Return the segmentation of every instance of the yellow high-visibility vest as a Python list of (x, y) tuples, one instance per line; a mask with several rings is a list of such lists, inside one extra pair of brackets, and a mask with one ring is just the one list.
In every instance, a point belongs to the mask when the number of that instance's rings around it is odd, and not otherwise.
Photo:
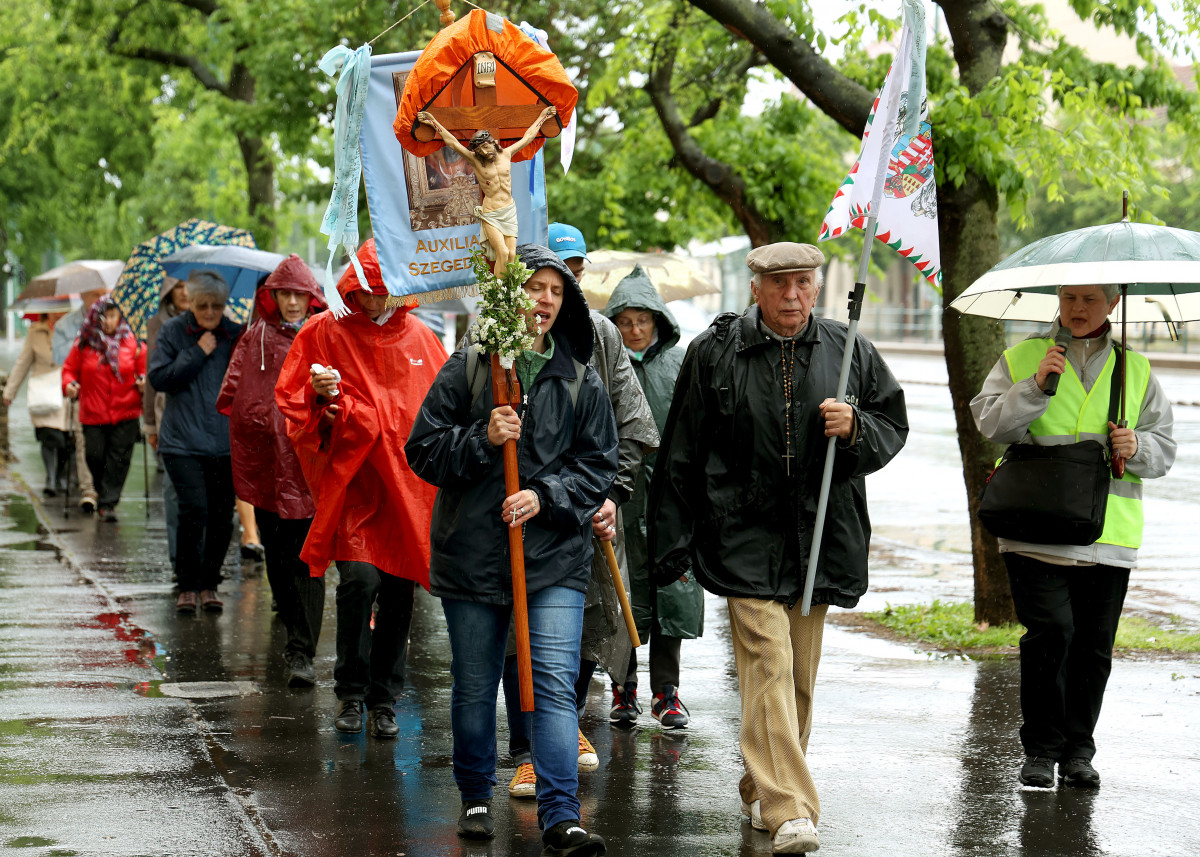
[[(1065, 444), (1091, 439), (1108, 446), (1109, 405), (1112, 377), (1116, 364), (1116, 352), (1114, 348), (1090, 392), (1085, 390), (1079, 377), (1069, 363), (1060, 380), (1057, 391), (1045, 413), (1028, 427), (1034, 442), (1041, 445)], [(1135, 549), (1140, 547), (1143, 531), (1142, 480), (1127, 470), (1121, 480), (1110, 481), (1104, 529), (1097, 542)], [(1136, 427), (1150, 379), (1150, 364), (1145, 356), (1126, 350), (1126, 393), (1125, 416), (1130, 428)], [(1004, 352), (1014, 383), (1034, 376), (1053, 339), (1028, 339)]]

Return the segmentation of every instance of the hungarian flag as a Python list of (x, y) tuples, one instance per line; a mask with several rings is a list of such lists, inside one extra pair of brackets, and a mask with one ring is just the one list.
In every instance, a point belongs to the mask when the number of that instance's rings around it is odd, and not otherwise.
[(868, 216), (875, 213), (878, 223), (876, 237), (911, 261), (930, 282), (941, 283), (941, 272), (934, 162), (925, 83), (925, 12), (921, 0), (902, 0), (904, 22), (895, 56), (881, 91), (876, 95), (866, 127), (857, 161), (836, 193), (823, 222), (818, 241), (836, 238), (852, 227), (865, 228)]

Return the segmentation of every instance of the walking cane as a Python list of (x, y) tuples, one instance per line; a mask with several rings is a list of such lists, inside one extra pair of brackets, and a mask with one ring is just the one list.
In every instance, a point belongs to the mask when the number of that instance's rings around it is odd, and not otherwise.
[(149, 504), (149, 486), (148, 463), (148, 455), (147, 450), (148, 442), (144, 431), (141, 438), (143, 454), (144, 493), (144, 499), (145, 515), (147, 519), (150, 517)]
[(609, 572), (616, 591), (632, 646), (636, 649), (641, 645), (627, 592), (622, 579), (615, 553), (611, 541), (600, 541), (606, 559)]
[(74, 414), (75, 400), (68, 397), (67, 404), (66, 434), (69, 439), (63, 452), (69, 456), (66, 471), (66, 484), (64, 492), (64, 506), (63, 513), (64, 519), (69, 518), (70, 510), (71, 488), (73, 476), (77, 477), (76, 448), (74, 429)]
[[(534, 703), (522, 529), (509, 526), (508, 531), (513, 588), (513, 605), (521, 710), (528, 713), (534, 710)], [(494, 353), (491, 357), (493, 402), (496, 407), (507, 405), (515, 407), (520, 403), (520, 386), (514, 367), (506, 370), (500, 365), (499, 356)], [(510, 496), (520, 490), (516, 442), (509, 438), (503, 446), (506, 495)]]

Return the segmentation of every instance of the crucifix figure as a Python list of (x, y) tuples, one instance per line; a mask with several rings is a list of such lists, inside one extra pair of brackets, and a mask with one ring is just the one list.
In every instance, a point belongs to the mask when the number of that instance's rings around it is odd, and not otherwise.
[(487, 130), (478, 130), (465, 147), (429, 112), (420, 112), (417, 117), (420, 122), (428, 124), (440, 135), (445, 144), (466, 159), (471, 165), (483, 196), (482, 205), (475, 207), (475, 215), (480, 221), (485, 254), (494, 260), (493, 273), (499, 278), (509, 262), (516, 259), (517, 223), (516, 206), (512, 196), (511, 161), (512, 155), (528, 145), (536, 136), (543, 123), (556, 114), (554, 106), (548, 106), (517, 142), (503, 149)]

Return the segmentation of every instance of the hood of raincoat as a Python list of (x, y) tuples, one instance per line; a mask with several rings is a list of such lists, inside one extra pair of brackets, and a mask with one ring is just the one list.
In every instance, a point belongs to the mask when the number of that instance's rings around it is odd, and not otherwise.
[(165, 314), (164, 320), (181, 314), (181, 311), (176, 309), (170, 298), (171, 292), (179, 285), (186, 281), (164, 274), (162, 280), (162, 285), (160, 294), (159, 311)]
[(650, 353), (664, 351), (676, 345), (681, 337), (679, 325), (641, 266), (639, 265), (616, 286), (605, 307), (604, 315), (615, 323), (616, 316), (626, 309), (646, 310), (655, 315), (658, 341), (646, 351)]
[(566, 344), (575, 360), (582, 364), (587, 364), (591, 357), (594, 344), (594, 329), (590, 319), (588, 307), (581, 288), (571, 271), (557, 254), (545, 247), (533, 244), (517, 246), (517, 253), (521, 262), (532, 271), (547, 267), (553, 268), (562, 275), (564, 285), (562, 305), (551, 329), (556, 342)]
[(272, 295), (277, 288), (311, 295), (310, 315), (326, 309), (323, 295), (310, 269), (297, 255), (292, 254), (257, 288), (255, 301), (257, 316), (235, 347), (216, 401), (217, 412), (229, 417), (229, 432), (235, 489), (239, 498), (286, 519), (313, 518), (315, 507), (300, 465), (287, 434), (286, 422), (275, 401), (274, 387), (296, 335), (295, 331), (282, 327), (279, 308)]
[(297, 254), (291, 254), (257, 287), (255, 299), (256, 316), (272, 323), (278, 323), (281, 319), (279, 308), (272, 295), (275, 290), (293, 291), (309, 295), (311, 299), (309, 315), (327, 309), (322, 291), (311, 270)]

